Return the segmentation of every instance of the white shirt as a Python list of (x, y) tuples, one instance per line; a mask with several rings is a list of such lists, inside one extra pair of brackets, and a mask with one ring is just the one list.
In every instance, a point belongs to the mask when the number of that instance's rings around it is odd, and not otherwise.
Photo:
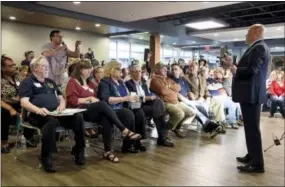
[(142, 88), (141, 83), (134, 81), (135, 83), (138, 96), (143, 97), (145, 96), (145, 93), (143, 89)]

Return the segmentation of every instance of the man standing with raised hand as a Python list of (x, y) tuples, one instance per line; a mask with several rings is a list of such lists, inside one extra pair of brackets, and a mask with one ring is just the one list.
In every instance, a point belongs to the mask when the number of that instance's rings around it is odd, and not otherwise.
[(72, 51), (68, 49), (66, 44), (63, 42), (61, 32), (58, 30), (52, 30), (49, 36), (51, 41), (51, 42), (45, 45), (44, 46), (42, 50), (42, 55), (46, 57), (49, 66), (48, 71), (48, 78), (49, 78), (55, 82), (57, 86), (61, 87), (63, 83), (64, 79), (64, 75), (67, 65), (68, 61), (68, 57), (70, 57), (79, 58), (80, 54), (80, 47), (81, 41), (76, 41), (75, 44), (75, 51)]
[(240, 103), (243, 117), (247, 148), (248, 154), (244, 157), (236, 157), (237, 161), (246, 164), (243, 166), (238, 166), (237, 168), (240, 172), (255, 173), (264, 173), (264, 165), (260, 125), (260, 116), (261, 104), (265, 102), (266, 98), (266, 80), (270, 56), (269, 48), (264, 41), (264, 35), (265, 29), (263, 25), (259, 24), (256, 24), (249, 27), (246, 37), (246, 42), (249, 46), (249, 47), (241, 58), (237, 66), (231, 67), (231, 70), (234, 75), (232, 91), (233, 101)]

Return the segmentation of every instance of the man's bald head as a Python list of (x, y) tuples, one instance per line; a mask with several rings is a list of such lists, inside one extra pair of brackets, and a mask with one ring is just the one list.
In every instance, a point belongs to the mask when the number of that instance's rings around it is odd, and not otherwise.
[(249, 46), (250, 45), (256, 41), (264, 38), (265, 29), (264, 25), (260, 24), (255, 24), (251, 26), (250, 26), (248, 30), (248, 32), (246, 36), (246, 42)]

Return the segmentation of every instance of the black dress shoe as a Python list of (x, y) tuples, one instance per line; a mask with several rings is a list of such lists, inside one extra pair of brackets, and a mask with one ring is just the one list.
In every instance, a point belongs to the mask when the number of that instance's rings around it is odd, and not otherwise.
[(236, 159), (238, 162), (248, 164), (251, 160), (249, 156), (247, 155), (244, 157), (236, 157)]
[(56, 172), (56, 170), (53, 166), (52, 161), (52, 157), (50, 156), (46, 157), (42, 157), (40, 160), (43, 168), (47, 173), (52, 173)]
[(163, 140), (159, 139), (157, 141), (157, 145), (159, 146), (170, 147), (174, 147), (174, 143), (170, 141), (170, 140), (166, 138), (166, 139)]
[(148, 149), (139, 142), (138, 144), (137, 142), (137, 146), (136, 144), (135, 149), (140, 150), (138, 151), (144, 152)]
[(74, 147), (71, 153), (72, 156), (73, 154), (75, 162), (77, 165), (85, 165), (86, 161), (85, 160), (84, 149), (83, 149), (80, 151), (75, 151)]
[(265, 172), (264, 167), (260, 166), (255, 166), (249, 164), (242, 166), (238, 166), (237, 168), (240, 172), (249, 173), (263, 173)]
[(128, 147), (128, 148), (123, 146), (122, 149), (122, 153), (138, 153), (138, 150), (133, 146)]

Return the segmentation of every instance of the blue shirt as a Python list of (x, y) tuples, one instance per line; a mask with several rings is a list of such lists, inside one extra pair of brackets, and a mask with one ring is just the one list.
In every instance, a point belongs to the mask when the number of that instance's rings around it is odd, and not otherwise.
[(172, 76), (171, 78), (178, 84), (181, 86), (181, 91), (179, 93), (185, 97), (187, 98), (188, 96), (188, 94), (191, 90), (190, 84), (188, 83), (184, 77), (179, 77), (178, 79)]

